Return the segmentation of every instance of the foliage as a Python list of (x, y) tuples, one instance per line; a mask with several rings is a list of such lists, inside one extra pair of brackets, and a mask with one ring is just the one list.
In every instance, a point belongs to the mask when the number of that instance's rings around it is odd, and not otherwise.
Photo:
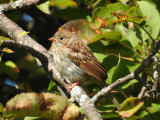
[[(153, 1), (151, 0), (136, 0), (138, 1), (120, 0), (114, 4), (109, 0), (96, 0), (98, 1), (90, 0), (77, 0), (77, 2), (70, 0), (52, 0), (40, 5), (33, 9), (27, 7), (28, 11), (18, 11), (19, 13), (16, 18), (14, 13), (9, 13), (8, 16), (13, 20), (20, 24), (25, 29), (19, 37), (26, 34), (30, 34), (33, 38), (44, 46), (48, 47), (47, 39), (61, 26), (61, 28), (75, 31), (81, 39), (83, 41), (89, 46), (95, 55), (107, 70), (108, 78), (106, 81), (107, 84), (111, 84), (118, 79), (134, 71), (151, 52), (154, 45), (151, 37), (156, 40), (159, 38), (160, 32), (160, 18), (159, 9), (157, 3), (158, 0)], [(49, 81), (45, 73), (41, 69), (37, 67), (36, 63), (33, 57), (18, 49), (13, 51), (9, 48), (3, 48), (3, 45), (0, 49), (0, 85), (8, 79), (15, 82), (14, 86), (17, 86), (22, 89), (28, 91), (45, 91), (56, 92), (56, 85), (53, 81)], [(158, 98), (153, 102), (146, 99), (138, 104), (135, 104), (138, 100), (137, 96), (142, 86), (142, 83), (134, 79), (129, 82), (119, 86), (115, 90), (120, 92), (115, 96), (122, 104), (120, 111), (120, 115), (115, 111), (114, 110), (115, 106), (106, 98), (100, 100), (97, 104), (98, 109), (104, 118), (109, 119), (119, 119), (121, 115), (130, 115), (124, 117), (131, 117), (128, 119), (143, 119), (147, 120), (154, 115), (154, 119), (158, 119), (160, 102), (158, 102)], [(86, 90), (90, 96), (93, 96), (100, 88), (97, 86), (89, 85)], [(0, 47), (4, 40), (9, 40), (5, 34), (0, 31)], [(146, 71), (152, 80), (153, 74), (152, 76), (153, 70), (151, 65)], [(3, 0), (3, 3), (12, 2), (17, 0)], [(33, 18), (29, 21), (28, 18), (23, 16), (27, 14)], [(126, 97), (133, 96), (127, 99), (121, 95), (122, 92)], [(42, 10), (37, 14), (38, 9)], [(121, 2), (125, 2), (127, 4), (122, 4)], [(0, 97), (0, 103), (3, 101)], [(2, 108), (0, 104), (0, 113)], [(145, 105), (142, 107), (143, 101)], [(52, 14), (47, 16), (46, 14)], [(22, 14), (23, 18), (20, 18)]]
[(14, 118), (18, 117), (22, 117), (26, 115), (26, 114), (29, 116), (34, 116), (51, 119), (57, 120), (61, 117), (63, 118), (61, 119), (67, 120), (72, 118), (73, 119), (78, 119), (78, 117), (80, 113), (78, 107), (74, 104), (68, 101), (67, 98), (66, 98), (62, 96), (50, 93), (39, 93), (41, 94), (35, 93), (23, 93), (16, 95), (16, 96), (7, 102), (6, 106), (3, 111), (3, 116), (4, 118), (8, 118), (12, 117)]

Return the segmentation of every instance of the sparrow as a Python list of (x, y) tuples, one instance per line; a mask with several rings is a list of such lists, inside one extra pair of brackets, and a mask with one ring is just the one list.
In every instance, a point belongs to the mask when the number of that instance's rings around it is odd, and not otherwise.
[[(91, 83), (95, 83), (103, 87), (105, 87), (107, 86), (105, 82), (105, 81), (108, 77), (106, 72), (104, 68), (93, 54), (89, 47), (79, 39), (76, 33), (65, 29), (61, 29), (57, 31), (53, 37), (49, 38), (50, 42), (51, 40), (52, 42), (51, 46), (49, 50), (53, 55), (56, 68), (60, 74), (65, 80), (68, 84), (78, 83), (81, 85), (85, 85)], [(114, 103), (115, 101), (117, 105), (118, 103), (113, 96), (109, 93), (109, 95)]]

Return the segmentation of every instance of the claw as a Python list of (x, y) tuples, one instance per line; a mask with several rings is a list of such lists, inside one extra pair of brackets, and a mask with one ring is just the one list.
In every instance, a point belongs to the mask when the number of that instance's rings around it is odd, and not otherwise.
[(79, 80), (78, 82), (70, 84), (68, 89), (67, 92), (69, 93), (72, 89), (73, 88), (78, 85), (80, 84)]

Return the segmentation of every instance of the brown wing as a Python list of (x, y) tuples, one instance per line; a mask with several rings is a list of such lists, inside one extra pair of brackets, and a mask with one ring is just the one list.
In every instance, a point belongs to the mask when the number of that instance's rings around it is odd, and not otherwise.
[(106, 72), (104, 68), (100, 63), (94, 56), (89, 48), (83, 43), (79, 41), (74, 41), (76, 42), (73, 42), (66, 46), (72, 51), (69, 53), (69, 57), (71, 60), (73, 62), (78, 66), (83, 69), (86, 73), (94, 77), (99, 80), (100, 80), (101, 84), (104, 85), (105, 85), (105, 84), (104, 80), (108, 77), (107, 76)]

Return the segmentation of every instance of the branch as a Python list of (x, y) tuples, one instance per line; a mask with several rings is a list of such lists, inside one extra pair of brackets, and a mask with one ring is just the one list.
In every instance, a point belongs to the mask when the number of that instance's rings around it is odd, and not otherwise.
[(0, 14), (3, 14), (1, 13), (8, 11), (6, 12), (11, 11), (23, 8), (30, 6), (31, 6), (43, 3), (44, 2), (48, 0), (18, 0), (12, 3), (0, 4)]
[(153, 65), (154, 74), (153, 72), (154, 83), (152, 87), (152, 90), (150, 90), (155, 92), (157, 90), (159, 82), (159, 78), (158, 69), (158, 65), (159, 59), (156, 55), (154, 58), (154, 67)]
[(129, 74), (124, 77), (119, 79), (107, 87), (104, 88), (100, 91), (94, 96), (92, 97), (91, 102), (94, 103), (96, 102), (98, 98), (107, 94), (113, 89), (121, 84), (126, 82), (135, 78), (142, 72), (150, 65), (151, 65), (153, 61), (152, 59), (155, 54), (159, 52), (158, 51), (160, 47), (160, 38), (155, 45), (155, 47), (152, 52), (142, 63), (134, 72)]
[[(61, 77), (59, 73), (56, 69), (54, 64), (53, 57), (44, 47), (39, 44), (26, 34), (20, 37), (18, 37), (20, 33), (24, 31), (23, 29), (9, 19), (3, 14), (0, 14), (0, 29), (4, 32), (8, 34), (13, 40), (14, 41), (3, 41), (5, 42), (2, 44), (7, 46), (15, 44), (14, 46), (20, 48), (21, 48), (32, 54), (32, 55), (40, 60), (42, 64), (42, 68), (49, 74), (49, 76), (60, 84), (66, 89), (68, 89), (69, 85), (65, 83), (63, 78)], [(102, 118), (93, 104), (90, 104), (90, 99), (83, 89), (81, 87), (77, 86), (70, 91), (71, 97), (72, 95), (75, 99), (83, 109), (85, 114), (89, 120), (101, 120)], [(3, 9), (2, 10), (3, 5), (0, 5), (0, 9), (1, 11), (0, 13), (2, 13)], [(31, 2), (34, 0), (24, 0), (27, 2)], [(19, 2), (24, 2), (21, 0), (19, 0)], [(21, 8), (23, 7), (23, 4), (20, 5), (22, 5)]]

